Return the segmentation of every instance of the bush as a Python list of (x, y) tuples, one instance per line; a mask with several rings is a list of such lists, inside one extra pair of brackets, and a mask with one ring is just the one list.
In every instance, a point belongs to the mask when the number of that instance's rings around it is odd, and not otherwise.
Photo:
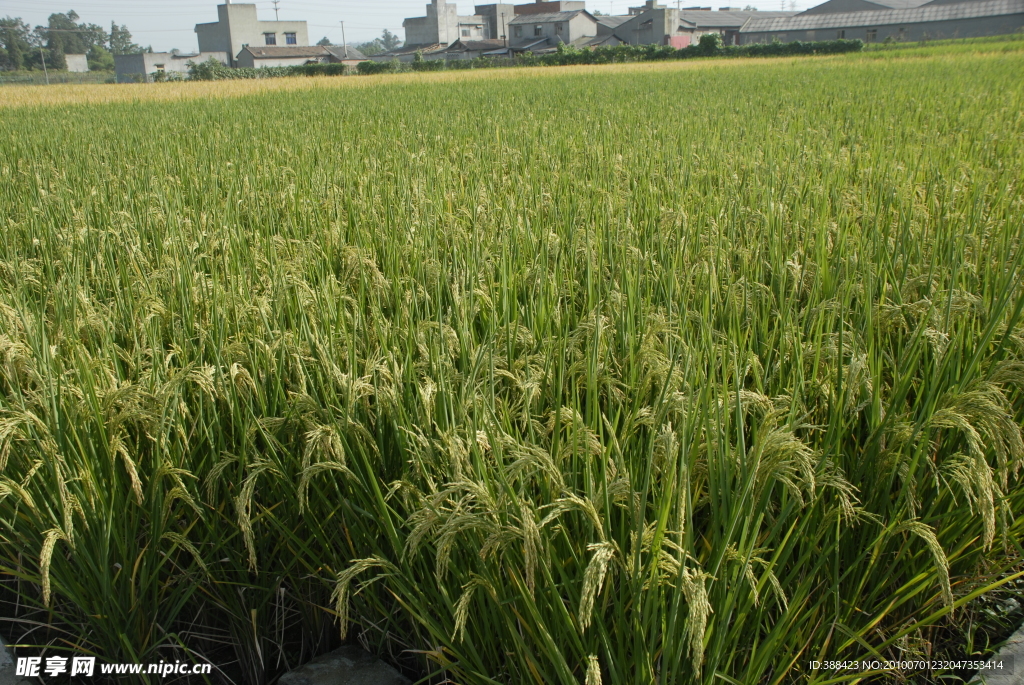
[(191, 61), (187, 62), (189, 76), (189, 80), (210, 81), (234, 78), (231, 74), (233, 70), (211, 56), (206, 62), (198, 63)]
[(386, 61), (388, 62), (370, 61), (361, 62), (357, 66), (357, 72), (362, 75), (368, 75), (386, 73), (392, 73), (400, 71), (400, 63), (396, 60)]
[(723, 47), (723, 43), (721, 35), (717, 33), (711, 33), (700, 36), (698, 43), (698, 47), (702, 53), (710, 56), (718, 54)]
[(319, 76), (343, 76), (349, 74), (351, 70), (348, 65), (337, 63), (317, 63), (291, 67), (292, 75)]

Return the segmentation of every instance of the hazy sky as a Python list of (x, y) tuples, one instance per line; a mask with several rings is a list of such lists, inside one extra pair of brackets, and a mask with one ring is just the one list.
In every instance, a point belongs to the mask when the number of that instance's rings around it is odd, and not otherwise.
[[(46, 23), (49, 14), (74, 9), (83, 21), (108, 26), (112, 20), (128, 26), (136, 43), (162, 51), (178, 48), (185, 52), (197, 49), (194, 24), (217, 21), (216, 7), (222, 0), (0, 0), (0, 16), (20, 17), (33, 26)], [(325, 35), (338, 44), (342, 38), (340, 23), (344, 19), (346, 37), (350, 43), (363, 42), (377, 36), (385, 27), (404, 39), (402, 20), (408, 16), (423, 16), (429, 0), (280, 0), (280, 20), (306, 20), (309, 24), (310, 41), (315, 42)], [(683, 6), (741, 6), (752, 4), (763, 10), (779, 10), (782, 0), (684, 0)], [(629, 7), (643, 4), (642, 0), (588, 0), (588, 9), (625, 15)], [(274, 20), (273, 3), (269, 0), (257, 0), (259, 19)], [(484, 4), (492, 0), (457, 2), (461, 14), (472, 14), (474, 4)], [(821, 1), (797, 0), (796, 8), (803, 9)], [(661, 0), (664, 4), (673, 5), (667, 0)]]

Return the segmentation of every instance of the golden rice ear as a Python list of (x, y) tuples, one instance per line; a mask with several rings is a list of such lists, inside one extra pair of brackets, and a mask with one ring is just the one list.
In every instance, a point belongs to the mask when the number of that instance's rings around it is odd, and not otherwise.
[(587, 667), (585, 685), (602, 685), (602, 679), (600, 665), (598, 657), (592, 654), (588, 656), (587, 663)]
[(600, 592), (609, 564), (616, 554), (615, 546), (608, 542), (587, 545), (593, 555), (584, 574), (582, 593), (578, 616), (581, 632), (585, 631), (590, 625), (596, 597)]
[(464, 632), (468, 619), (469, 611), (469, 607), (476, 590), (480, 588), (486, 589), (492, 598), (497, 599), (497, 594), (494, 589), (488, 581), (482, 577), (474, 575), (470, 582), (463, 586), (463, 591), (459, 599), (456, 603), (454, 612), (455, 626), (451, 638), (453, 641), (462, 642), (464, 638)]
[(331, 601), (334, 602), (335, 611), (339, 621), (341, 639), (346, 639), (348, 632), (351, 585), (357, 576), (373, 568), (383, 569), (376, 577), (364, 582), (364, 586), (375, 581), (398, 573), (398, 569), (393, 564), (378, 556), (367, 558), (354, 560), (348, 568), (338, 574), (332, 594)]
[(931, 553), (939, 579), (943, 600), (946, 606), (953, 607), (954, 601), (950, 581), (948, 560), (932, 528), (920, 521), (915, 520), (906, 522), (897, 527), (897, 532), (904, 531), (909, 532), (923, 540)]
[(692, 570), (684, 566), (680, 575), (681, 588), (688, 606), (688, 612), (686, 628), (689, 651), (693, 668), (698, 680), (701, 676), (704, 657), (704, 650), (703, 641), (709, 617), (713, 611), (710, 603), (705, 581), (712, 577), (701, 569)]
[(67, 540), (65, 534), (57, 528), (53, 528), (46, 533), (41, 549), (40, 556), (40, 570), (43, 605), (49, 607), (51, 599), (51, 589), (50, 568), (55, 545), (58, 540)]

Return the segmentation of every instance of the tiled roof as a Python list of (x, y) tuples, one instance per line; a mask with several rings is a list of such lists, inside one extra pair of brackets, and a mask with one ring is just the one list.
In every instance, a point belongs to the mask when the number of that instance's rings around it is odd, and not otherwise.
[(461, 40), (457, 41), (447, 48), (446, 52), (493, 50), (504, 47), (506, 41), (499, 39), (485, 39), (483, 40)]
[(584, 10), (577, 10), (573, 11), (569, 11), (550, 13), (543, 13), (519, 15), (508, 23), (510, 25), (523, 24), (527, 25), (532, 24), (546, 23), (562, 21), (568, 21), (583, 13), (590, 14)]
[(598, 16), (597, 19), (598, 23), (610, 28), (615, 28), (628, 21), (633, 17), (629, 16)]
[(427, 44), (412, 44), (400, 46), (384, 53), (372, 56), (372, 59), (377, 60), (384, 58), (388, 58), (411, 54), (418, 52), (429, 53), (446, 50), (448, 46), (447, 44), (433, 43)]
[(346, 50), (346, 46), (331, 46), (325, 46), (326, 48), (335, 58), (345, 60), (368, 60), (367, 56), (357, 49), (349, 45)]
[(577, 39), (570, 44), (577, 48), (586, 48), (597, 47), (605, 45), (618, 45), (626, 42), (614, 34), (608, 34), (608, 35), (592, 37), (584, 37)]
[(248, 46), (242, 50), (247, 51), (256, 59), (260, 59), (314, 57), (321, 57), (329, 54), (328, 50), (322, 46)]
[(744, 25), (748, 20), (755, 19), (786, 18), (796, 16), (796, 12), (762, 12), (724, 11), (684, 10), (679, 12), (680, 20), (697, 28), (738, 28)]
[(931, 4), (909, 9), (878, 10), (829, 14), (802, 15), (786, 18), (764, 19), (751, 19), (740, 31), (745, 34), (754, 33), (795, 31), (837, 28), (877, 26), (945, 21), (1024, 13), (1024, 0), (980, 0), (953, 4)]
[(530, 51), (547, 46), (549, 41), (548, 38), (544, 37), (545, 38), (533, 39), (510, 46), (514, 51)]

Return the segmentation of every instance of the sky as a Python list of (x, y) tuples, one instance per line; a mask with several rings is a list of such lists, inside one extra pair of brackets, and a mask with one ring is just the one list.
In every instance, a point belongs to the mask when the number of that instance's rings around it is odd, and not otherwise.
[[(109, 27), (111, 21), (127, 25), (136, 43), (162, 52), (177, 48), (185, 52), (195, 51), (197, 46), (194, 24), (217, 21), (216, 7), (222, 0), (0, 0), (0, 16), (20, 17), (32, 26), (45, 25), (50, 13), (76, 10), (82, 21)], [(408, 16), (423, 16), (429, 0), (279, 0), (279, 16), (280, 20), (304, 20), (308, 22), (310, 42), (315, 42), (325, 36), (338, 45), (342, 42), (341, 20), (345, 22), (345, 37), (350, 44), (365, 42), (379, 35), (386, 28), (404, 39), (402, 20)], [(742, 6), (752, 4), (763, 10), (779, 10), (782, 0), (684, 0), (682, 6)], [(643, 4), (642, 0), (588, 0), (588, 9), (615, 14), (626, 14), (629, 7)], [(260, 20), (274, 20), (274, 6), (271, 0), (256, 0)], [(485, 4), (493, 0), (457, 2), (460, 14), (472, 14), (474, 4)], [(796, 0), (795, 8), (803, 9), (821, 1)], [(668, 0), (661, 0), (665, 4), (673, 4)]]

